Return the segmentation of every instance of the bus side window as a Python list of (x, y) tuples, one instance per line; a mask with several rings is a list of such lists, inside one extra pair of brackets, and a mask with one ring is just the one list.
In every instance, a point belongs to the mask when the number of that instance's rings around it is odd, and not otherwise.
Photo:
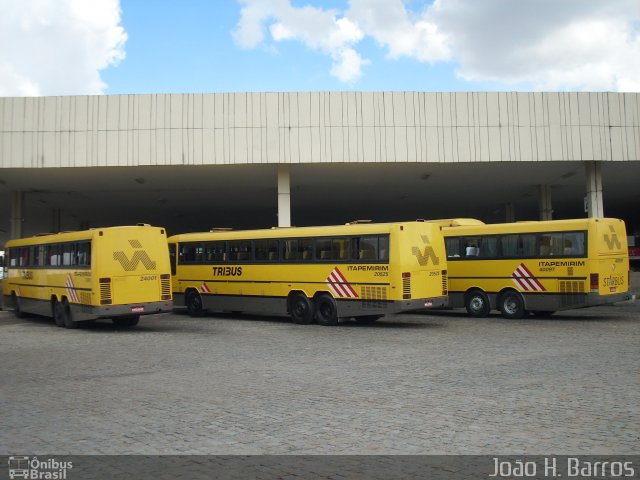
[(570, 256), (584, 256), (586, 251), (585, 246), (585, 232), (565, 232), (563, 235), (563, 254)]
[(353, 258), (357, 258), (359, 260), (379, 260), (379, 244), (378, 246), (379, 236), (367, 236), (365, 237), (354, 237), (354, 245)]
[(287, 239), (282, 242), (282, 256), (283, 260), (287, 261), (298, 260), (298, 240), (294, 239)]
[(498, 238), (495, 236), (485, 236), (480, 238), (480, 242), (479, 253), (480, 258), (490, 259), (497, 258), (498, 254)]
[(201, 245), (198, 243), (185, 243), (180, 245), (179, 258), (179, 264), (190, 264), (195, 263), (196, 259), (196, 248)]
[(445, 239), (445, 247), (448, 260), (449, 259), (456, 259), (461, 258), (462, 254), (461, 249), (461, 245), (462, 243), (460, 238), (456, 237), (449, 237)]
[(91, 265), (91, 241), (86, 241), (77, 244), (77, 266), (88, 267)]
[(62, 262), (61, 261), (61, 246), (58, 244), (51, 245), (47, 245), (47, 253), (46, 258), (47, 258), (46, 262), (47, 266), (61, 266)]

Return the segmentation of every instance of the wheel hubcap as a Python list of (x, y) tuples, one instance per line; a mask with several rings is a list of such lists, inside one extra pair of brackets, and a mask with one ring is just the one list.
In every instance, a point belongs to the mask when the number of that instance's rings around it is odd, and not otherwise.
[(479, 297), (473, 297), (470, 303), (472, 310), (477, 311), (481, 310), (483, 308), (484, 304), (483, 300)]

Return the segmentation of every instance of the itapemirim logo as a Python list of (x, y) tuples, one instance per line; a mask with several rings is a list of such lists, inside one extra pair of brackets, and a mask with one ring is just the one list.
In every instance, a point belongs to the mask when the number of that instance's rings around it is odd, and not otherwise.
[(19, 479), (46, 480), (67, 480), (67, 471), (73, 468), (73, 462), (69, 461), (60, 461), (53, 458), (48, 458), (41, 461), (38, 457), (20, 456), (10, 456), (8, 460), (9, 476), (10, 480)]

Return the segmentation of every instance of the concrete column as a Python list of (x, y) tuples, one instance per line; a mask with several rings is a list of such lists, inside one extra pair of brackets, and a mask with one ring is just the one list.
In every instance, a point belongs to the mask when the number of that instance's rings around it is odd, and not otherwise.
[(586, 180), (586, 204), (585, 206), (588, 217), (604, 217), (602, 185), (601, 163), (596, 161), (585, 162)]
[(551, 195), (551, 189), (549, 185), (539, 185), (539, 220), (552, 220), (553, 218), (552, 200)]
[(515, 205), (512, 203), (509, 203), (505, 204), (505, 222), (506, 222), (510, 223), (515, 222)]
[(290, 186), (290, 169), (288, 165), (279, 165), (277, 173), (278, 177), (277, 179), (278, 191), (278, 227), (291, 227)]
[(11, 211), (10, 226), (10, 238), (12, 239), (21, 238), (23, 235), (23, 214), (24, 192), (13, 192), (12, 195)]

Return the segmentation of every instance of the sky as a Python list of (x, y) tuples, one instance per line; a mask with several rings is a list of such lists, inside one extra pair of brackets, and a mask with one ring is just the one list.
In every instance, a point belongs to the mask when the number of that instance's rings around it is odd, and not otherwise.
[(640, 0), (178, 0), (0, 0), (0, 96), (298, 91), (640, 91)]

